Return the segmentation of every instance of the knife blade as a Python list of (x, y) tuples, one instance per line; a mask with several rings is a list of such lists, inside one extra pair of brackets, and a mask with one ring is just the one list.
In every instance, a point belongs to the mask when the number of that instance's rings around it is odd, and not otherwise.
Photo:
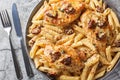
[(25, 66), (27, 74), (27, 76), (32, 77), (34, 76), (31, 65), (30, 64), (29, 58), (27, 54), (26, 48), (25, 48), (23, 36), (21, 26), (19, 15), (17, 9), (17, 7), (15, 3), (13, 3), (12, 8), (12, 15), (15, 29), (16, 33), (20, 40), (21, 47), (24, 61)]

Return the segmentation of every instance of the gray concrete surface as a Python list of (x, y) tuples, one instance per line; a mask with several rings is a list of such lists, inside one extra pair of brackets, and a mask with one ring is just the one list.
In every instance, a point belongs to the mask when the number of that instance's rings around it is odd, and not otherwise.
[[(8, 37), (6, 32), (4, 31), (1, 21), (0, 22), (0, 80), (17, 80), (15, 71), (14, 67), (11, 53), (10, 48)], [(8, 10), (9, 15), (12, 22), (12, 26), (14, 27), (12, 19), (12, 15), (11, 8), (13, 3), (16, 3), (17, 5), (18, 10), (20, 18), (22, 29), (23, 33), (25, 33), (25, 30), (26, 24), (31, 12), (34, 8), (39, 2), (41, 0), (0, 0), (0, 11), (6, 9)], [(18, 59), (20, 63), (20, 66), (22, 70), (23, 76), (23, 80), (47, 80), (49, 79), (44, 76), (46, 75), (44, 75), (40, 72), (35, 69), (34, 65), (32, 65), (33, 70), (35, 75), (34, 76), (33, 78), (28, 78), (26, 72), (23, 60), (23, 58), (22, 54), (19, 40), (16, 36), (16, 34), (14, 29), (13, 27), (12, 36), (14, 46)]]

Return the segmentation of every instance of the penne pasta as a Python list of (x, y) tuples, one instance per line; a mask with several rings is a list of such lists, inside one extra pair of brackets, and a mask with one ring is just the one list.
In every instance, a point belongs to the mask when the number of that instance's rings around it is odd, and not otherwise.
[(48, 1), (45, 1), (43, 6), (39, 9), (37, 13), (33, 16), (32, 21), (39, 20), (43, 18), (44, 13), (49, 6), (47, 2)]
[(95, 80), (101, 77), (105, 74), (106, 71), (104, 70), (96, 74), (94, 78)]
[(49, 3), (52, 3), (50, 4), (61, 1), (59, 0), (49, 0)]
[(116, 40), (119, 40), (120, 38), (120, 33), (119, 33), (116, 38)]
[(94, 65), (93, 66), (88, 76), (87, 80), (93, 80), (94, 78), (95, 73), (98, 66), (99, 62)]
[(110, 66), (108, 66), (107, 71), (109, 71), (113, 68), (120, 57), (120, 52), (118, 52), (113, 59), (110, 64)]
[(48, 41), (42, 40), (38, 40), (37, 42), (36, 40), (36, 45), (43, 48), (47, 45), (51, 45), (52, 44)]
[[(105, 9), (106, 10), (102, 13), (106, 16), (109, 15), (111, 10), (109, 8)], [(109, 21), (109, 20), (108, 19), (108, 21)], [(109, 22), (109, 24), (110, 24), (110, 23)]]
[(93, 54), (93, 56), (89, 58), (85, 64), (85, 65), (89, 67), (93, 65), (99, 61), (99, 55), (97, 54)]
[(120, 27), (120, 24), (116, 14), (111, 10), (111, 14), (115, 24), (117, 27)]
[(94, 2), (95, 6), (100, 6), (101, 7), (99, 2), (97, 1), (99, 0), (91, 0)]
[(44, 37), (49, 40), (53, 41), (54, 37), (53, 39), (53, 35), (50, 34), (43, 31), (41, 33), (43, 37)]
[(120, 58), (120, 49), (119, 45), (120, 35), (120, 24), (116, 14), (115, 13), (112, 9), (108, 8), (103, 0), (47, 0), (49, 1), (44, 1), (44, 3), (41, 7), (33, 17), (31, 21), (31, 25), (29, 27), (27, 32), (28, 32), (27, 36), (29, 41), (28, 40), (28, 44), (31, 48), (30, 49), (30, 58), (33, 59), (36, 68), (41, 71), (53, 76), (55, 76), (55, 80), (96, 80), (104, 76), (106, 72), (108, 72), (113, 69), (113, 68), (117, 62)]
[(84, 2), (88, 4), (90, 1), (91, 0), (84, 0), (86, 1)]
[(44, 49), (42, 47), (41, 49), (37, 50), (36, 55), (37, 56), (39, 56), (44, 53)]
[(49, 74), (53, 74), (51, 73), (56, 74), (59, 72), (57, 71), (54, 69), (53, 69), (46, 67), (39, 67), (39, 71), (40, 70), (44, 72), (49, 72)]
[(36, 41), (35, 43), (31, 49), (30, 53), (30, 57), (33, 59), (35, 56), (36, 52), (38, 48)]
[(119, 47), (115, 47), (111, 49), (111, 52), (120, 52), (120, 48)]
[(36, 35), (33, 34), (31, 33), (27, 35), (27, 37), (32, 38)]
[(39, 57), (35, 57), (34, 59), (35, 67), (38, 68), (41, 64), (39, 61)]
[(43, 21), (41, 20), (35, 20), (37, 21), (32, 21), (33, 24), (38, 25), (42, 25), (43, 23)]
[(74, 39), (74, 43), (76, 43), (81, 40), (84, 36), (83, 34), (78, 34)]
[(86, 80), (88, 78), (86, 78), (88, 73), (89, 67), (87, 66), (85, 66), (83, 70), (81, 75), (81, 79), (79, 80)]
[(102, 71), (106, 71), (107, 67), (108, 66), (101, 66), (103, 67), (99, 68), (100, 69), (96, 71), (96, 74), (98, 74), (102, 72)]
[(106, 58), (100, 55), (100, 62), (105, 65), (110, 65), (110, 64)]
[(37, 25), (33, 24), (29, 27), (29, 33), (31, 33), (31, 32), (36, 26)]
[(78, 76), (73, 76), (75, 77), (71, 76), (61, 75), (59, 79), (60, 80), (80, 80), (80, 77)]
[(40, 34), (37, 35), (33, 37), (32, 38), (29, 42), (29, 44), (30, 46), (32, 42), (33, 43), (42, 35)]
[(57, 35), (58, 35), (60, 34), (52, 30), (45, 28), (41, 29), (44, 31), (45, 31), (45, 32), (50, 34), (54, 36)]
[(95, 51), (96, 49), (94, 45), (90, 43), (91, 42), (87, 39), (83, 39), (82, 42), (83, 44), (92, 50)]
[(104, 1), (103, 4), (103, 9), (106, 9), (106, 5)]
[(103, 5), (103, 1), (101, 0), (99, 0), (99, 3), (102, 8)]
[(68, 41), (63, 44), (63, 45), (68, 46), (69, 46), (73, 43), (73, 39), (72, 39)]
[(75, 35), (76, 34), (73, 34), (67, 37), (63, 38), (56, 43), (58, 45), (63, 44), (71, 39), (73, 39)]
[(112, 61), (111, 52), (111, 46), (108, 46), (106, 49), (106, 56), (108, 61), (111, 62)]
[(82, 41), (78, 41), (80, 42), (74, 43), (71, 45), (74, 49), (75, 48), (83, 45)]
[(46, 28), (54, 31), (58, 33), (62, 33), (63, 31), (59, 28), (55, 26), (48, 25), (44, 25)]
[(108, 16), (108, 21), (110, 25), (112, 28), (113, 31), (115, 29), (114, 26), (115, 25), (112, 17), (110, 13)]
[(92, 1), (90, 1), (90, 6), (94, 11), (96, 9), (95, 6), (94, 2)]
[(84, 35), (85, 34), (83, 30), (83, 29), (76, 25), (73, 25), (73, 29), (79, 32)]

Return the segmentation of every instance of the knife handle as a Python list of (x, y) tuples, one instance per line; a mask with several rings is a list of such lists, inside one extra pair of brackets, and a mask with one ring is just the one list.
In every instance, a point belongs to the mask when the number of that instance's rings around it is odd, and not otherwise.
[(23, 77), (19, 63), (17, 58), (15, 50), (14, 50), (11, 38), (9, 38), (11, 49), (13, 60), (16, 73), (18, 80), (22, 80), (23, 78)]
[(23, 57), (24, 61), (27, 74), (27, 76), (32, 77), (34, 76), (34, 74), (30, 63), (29, 58), (27, 54), (26, 48), (25, 47), (23, 38), (20, 38), (21, 47), (23, 55)]

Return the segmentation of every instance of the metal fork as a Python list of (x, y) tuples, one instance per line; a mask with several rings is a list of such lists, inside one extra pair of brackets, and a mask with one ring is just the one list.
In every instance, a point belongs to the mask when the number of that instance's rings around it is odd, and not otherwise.
[(0, 12), (0, 15), (1, 19), (4, 29), (7, 33), (8, 34), (10, 43), (12, 55), (15, 69), (16, 73), (18, 79), (21, 80), (23, 77), (19, 63), (14, 49), (13, 46), (11, 36), (12, 27), (11, 23), (7, 10), (4, 10)]

